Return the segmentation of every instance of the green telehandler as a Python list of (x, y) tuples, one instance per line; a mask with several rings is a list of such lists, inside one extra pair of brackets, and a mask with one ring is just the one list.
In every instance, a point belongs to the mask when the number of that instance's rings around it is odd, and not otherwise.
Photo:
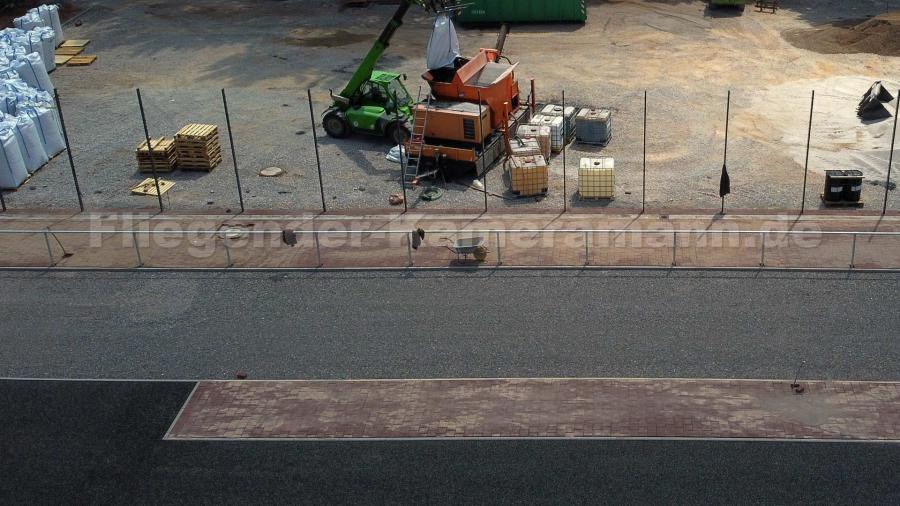
[(444, 1), (432, 0), (401, 0), (399, 7), (342, 92), (338, 95), (332, 94), (333, 105), (323, 113), (323, 127), (329, 136), (337, 138), (344, 138), (355, 132), (384, 136), (396, 144), (402, 144), (409, 136), (409, 129), (407, 125), (412, 116), (413, 100), (403, 84), (404, 75), (396, 73), (375, 70), (375, 66), (388, 47), (395, 32), (403, 23), (403, 19), (413, 3), (431, 11), (437, 11), (444, 8)]

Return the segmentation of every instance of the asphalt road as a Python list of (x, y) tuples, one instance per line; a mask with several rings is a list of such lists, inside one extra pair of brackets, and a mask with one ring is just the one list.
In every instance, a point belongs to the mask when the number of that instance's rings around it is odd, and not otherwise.
[(594, 504), (791, 504), (897, 504), (900, 499), (896, 470), (900, 464), (900, 446), (893, 444), (845, 443), (662, 441), (488, 441), (377, 442), (179, 442), (160, 439), (194, 384), (190, 383), (0, 381), (0, 477), (0, 503), (9, 504), (146, 504)]
[(337, 273), (114, 273), (0, 272), (0, 377), (147, 378), (228, 378), (243, 370), (252, 378), (346, 378), (531, 377), (535, 376), (792, 378), (802, 362), (801, 376), (812, 378), (900, 380), (900, 346), (896, 343), (900, 275), (727, 272), (526, 271)]

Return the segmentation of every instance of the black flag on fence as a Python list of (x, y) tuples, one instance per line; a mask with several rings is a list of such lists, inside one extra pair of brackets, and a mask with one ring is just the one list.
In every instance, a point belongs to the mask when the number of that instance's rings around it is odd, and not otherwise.
[(731, 193), (730, 184), (730, 177), (727, 170), (726, 164), (723, 164), (720, 181), (719, 195), (722, 198)]

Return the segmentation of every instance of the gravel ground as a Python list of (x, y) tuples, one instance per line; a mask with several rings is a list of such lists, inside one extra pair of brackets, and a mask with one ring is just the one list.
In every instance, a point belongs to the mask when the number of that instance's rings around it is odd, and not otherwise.
[[(608, 106), (614, 110), (614, 141), (604, 150), (575, 144), (569, 150), (565, 196), (562, 157), (554, 156), (548, 197), (515, 199), (507, 191), (501, 168), (491, 170), (487, 183), (491, 208), (560, 208), (565, 198), (574, 207), (639, 207), (641, 202), (643, 90), (649, 89), (647, 191), (648, 206), (669, 208), (717, 208), (727, 89), (733, 93), (729, 162), (733, 193), (727, 200), (732, 208), (797, 208), (804, 171), (784, 139), (798, 137), (777, 124), (761, 125), (754, 113), (759, 97), (787, 82), (845, 76), (897, 80), (899, 59), (866, 54), (823, 55), (793, 47), (780, 36), (782, 31), (845, 18), (858, 18), (884, 11), (883, 1), (852, 2), (799, 0), (774, 15), (746, 11), (741, 17), (727, 11), (711, 16), (702, 2), (646, 2), (634, 0), (591, 4), (587, 26), (557, 25), (515, 27), (506, 44), (507, 55), (521, 62), (518, 74), (523, 85), (534, 76), (540, 101), (558, 101), (564, 88), (571, 104)], [(339, 11), (331, 2), (300, 0), (285, 2), (163, 2), (99, 0), (80, 17), (81, 26), (67, 26), (66, 38), (92, 38), (87, 52), (100, 57), (91, 67), (61, 68), (51, 75), (62, 96), (78, 172), (88, 208), (156, 207), (155, 198), (130, 196), (128, 188), (146, 176), (136, 172), (133, 150), (143, 137), (134, 88), (143, 87), (150, 136), (172, 135), (187, 122), (209, 122), (219, 124), (225, 159), (211, 174), (179, 171), (166, 176), (177, 184), (163, 199), (168, 209), (236, 211), (239, 205), (219, 89), (228, 88), (238, 162), (247, 209), (314, 209), (321, 206), (306, 91), (310, 86), (317, 114), (329, 104), (328, 88), (340, 89), (392, 12), (391, 5)], [(385, 208), (389, 194), (399, 191), (398, 167), (383, 158), (390, 146), (379, 138), (361, 136), (348, 140), (321, 139), (325, 200), (329, 209)], [(5, 193), (10, 208), (74, 208), (77, 203), (66, 156), (58, 156), (17, 192)], [(415, 95), (429, 29), (429, 16), (413, 10), (379, 67), (408, 73), (407, 87)], [(617, 195), (612, 202), (582, 202), (576, 197), (578, 159), (599, 154), (616, 157)], [(410, 191), (413, 206), (446, 209), (483, 207), (483, 194), (462, 184), (449, 183), (443, 198), (433, 204), (417, 201), (418, 188)], [(824, 159), (810, 170), (807, 207), (816, 207), (829, 151), (846, 147), (825, 133), (813, 141), (823, 144)], [(495, 43), (496, 28), (459, 30), (465, 54)], [(881, 202), (883, 186), (865, 185), (863, 198), (874, 208)], [(800, 97), (784, 97), (785, 105), (806, 117), (806, 92)], [(285, 168), (286, 175), (272, 179), (258, 177), (257, 171), (270, 165)], [(891, 192), (890, 207), (900, 210), (900, 192)], [(879, 156), (886, 158), (888, 138)]]

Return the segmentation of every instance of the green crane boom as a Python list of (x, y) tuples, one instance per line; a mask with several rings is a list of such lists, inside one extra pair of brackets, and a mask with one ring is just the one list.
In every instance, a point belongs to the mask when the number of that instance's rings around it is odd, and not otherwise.
[(403, 19), (413, 3), (428, 9), (435, 9), (433, 3), (426, 0), (402, 0), (397, 10), (369, 51), (363, 61), (339, 96), (344, 99), (349, 100), (359, 92), (361, 88), (371, 77), (376, 65), (389, 46), (395, 33), (403, 23)]

